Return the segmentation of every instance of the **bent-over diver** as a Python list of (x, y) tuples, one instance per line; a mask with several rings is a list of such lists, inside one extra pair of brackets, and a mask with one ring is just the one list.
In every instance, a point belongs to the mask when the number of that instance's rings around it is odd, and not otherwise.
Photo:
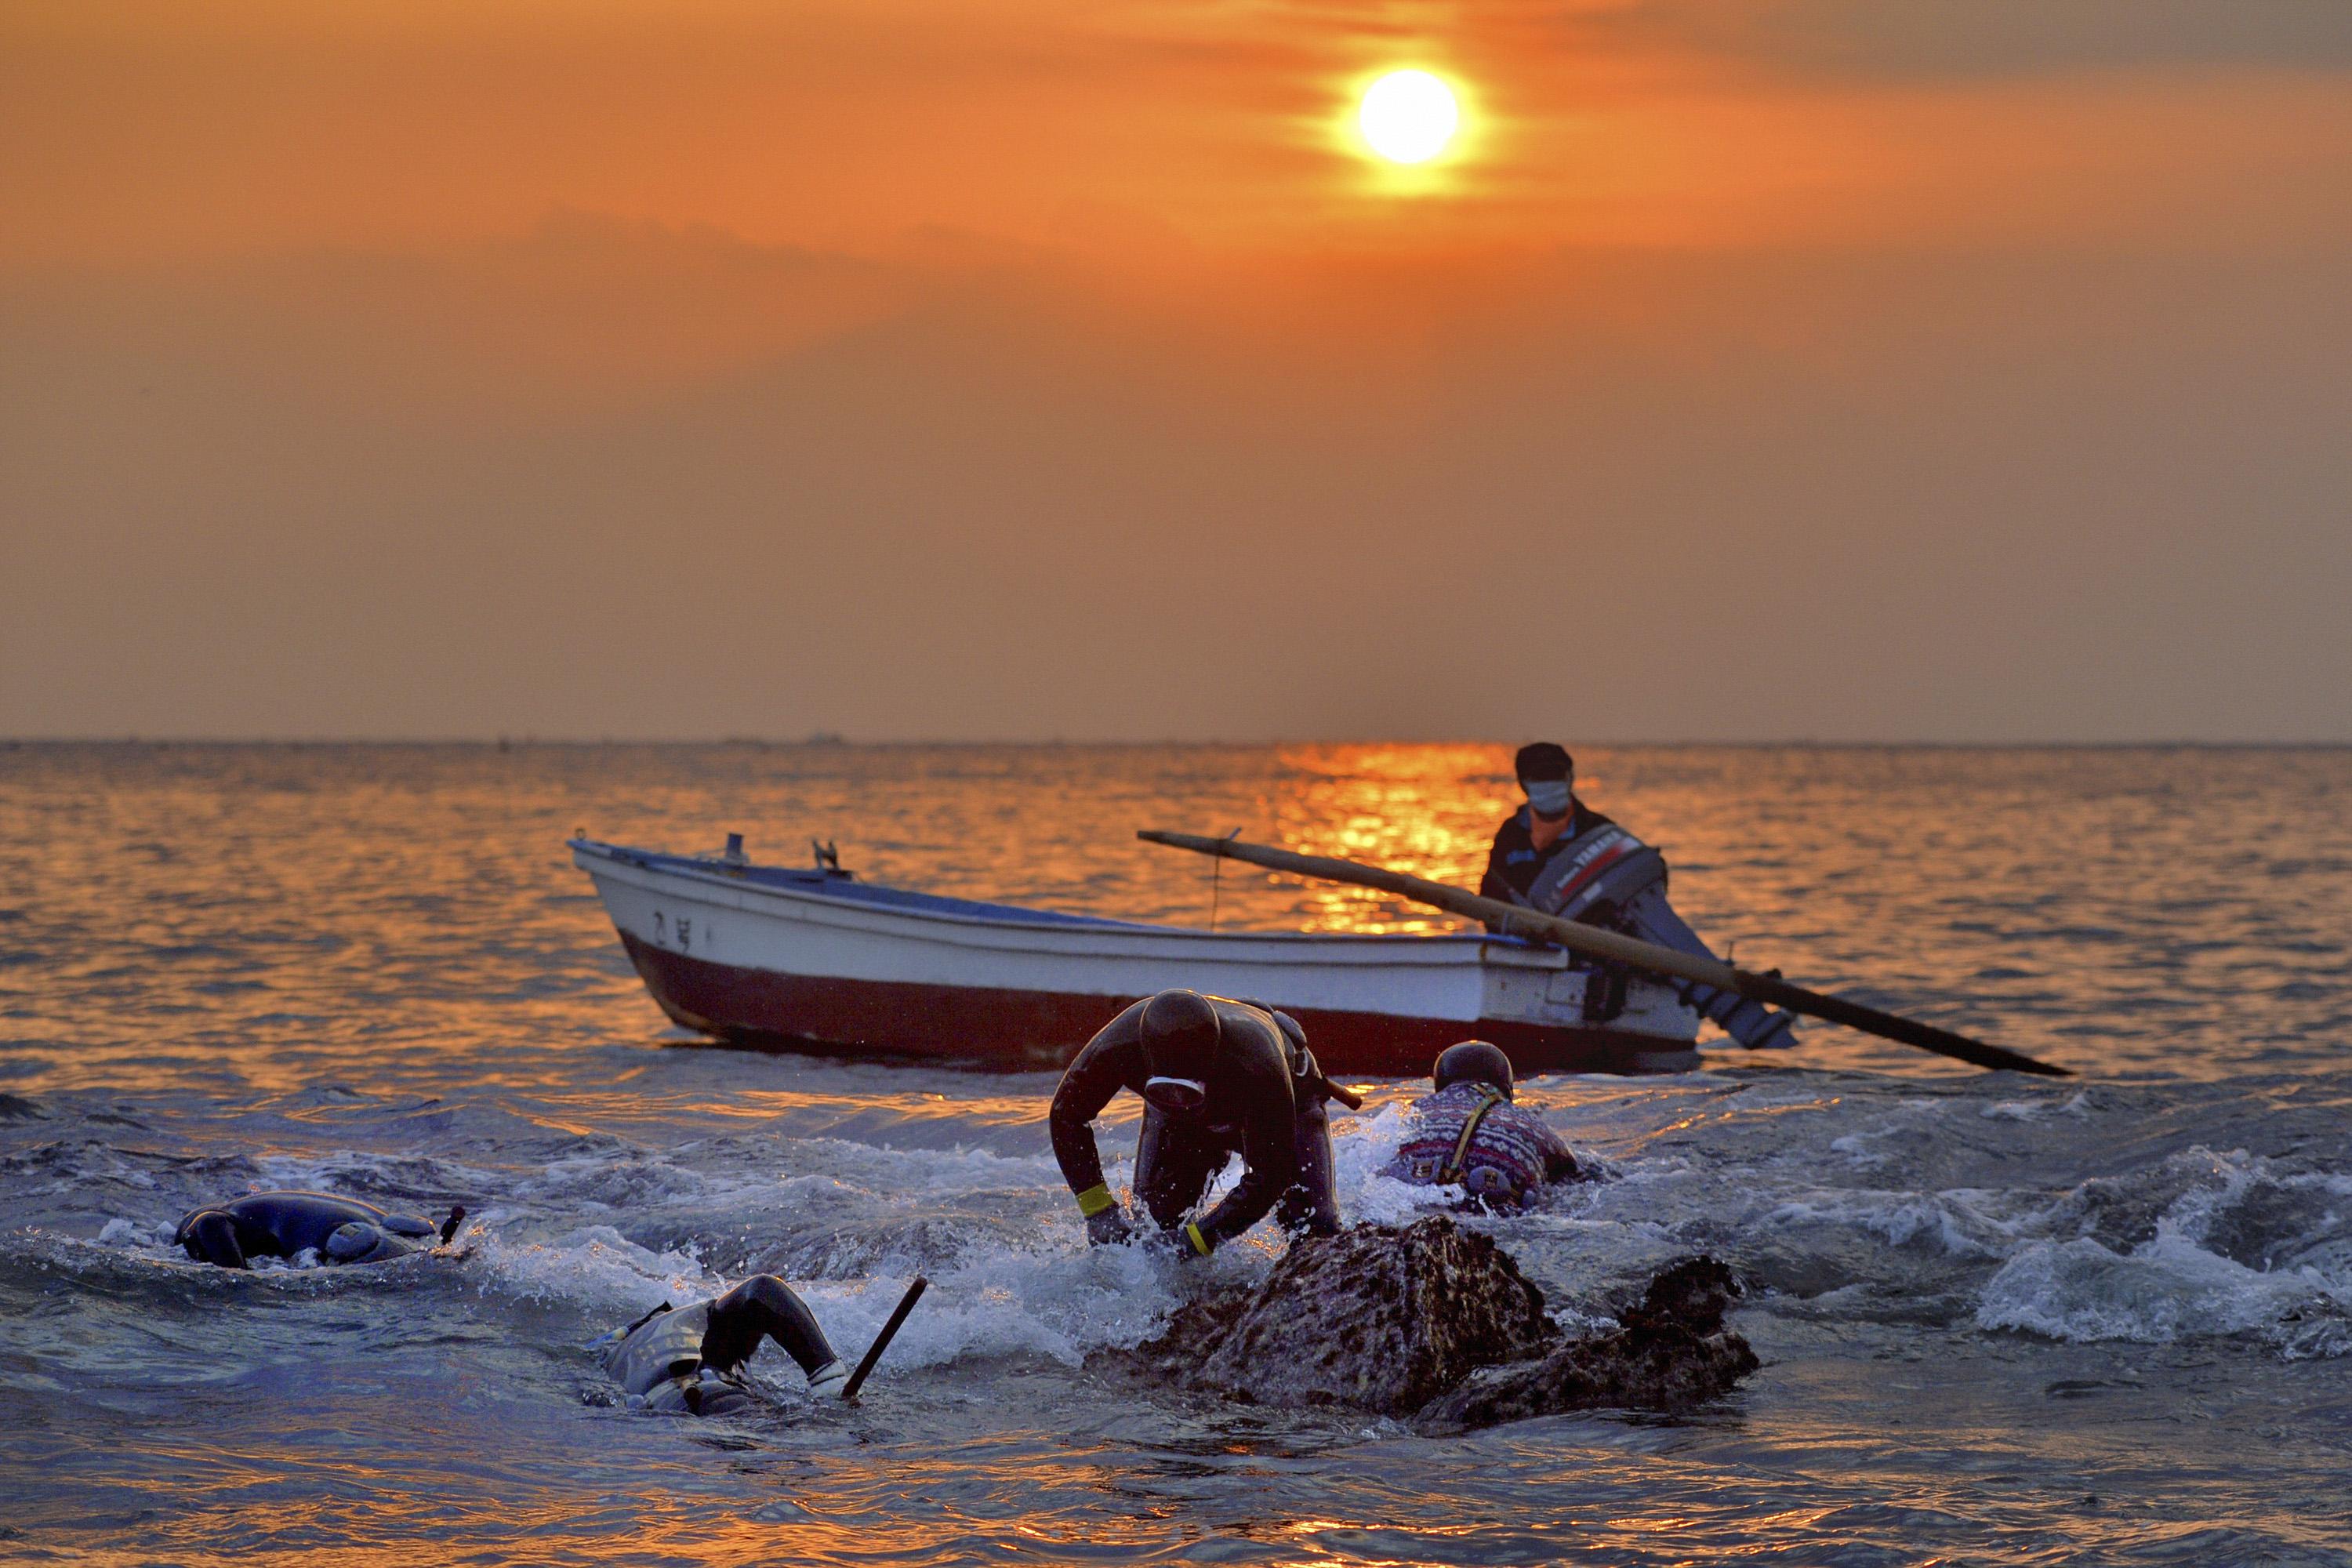
[[(1134, 1192), (1162, 1234), (1179, 1237), (1200, 1257), (1244, 1232), (1270, 1211), (1292, 1232), (1329, 1236), (1339, 1229), (1326, 1100), (1333, 1095), (1295, 1019), (1260, 1005), (1172, 988), (1129, 1006), (1101, 1029), (1070, 1063), (1052, 1101), (1049, 1122), (1055, 1152), (1096, 1245), (1128, 1241), (1133, 1229), (1106, 1184), (1091, 1123), (1120, 1088), (1131, 1089), (1147, 1102), (1136, 1155)], [(1244, 1159), (1245, 1173), (1224, 1200), (1195, 1222), (1185, 1219), (1236, 1149)]]

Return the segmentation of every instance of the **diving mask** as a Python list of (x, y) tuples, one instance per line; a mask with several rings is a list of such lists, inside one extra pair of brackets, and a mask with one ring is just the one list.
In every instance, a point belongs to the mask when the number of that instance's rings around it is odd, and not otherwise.
[(1148, 1079), (1141, 1092), (1146, 1101), (1164, 1112), (1173, 1115), (1187, 1116), (1198, 1114), (1206, 1105), (1206, 1086), (1202, 1080), (1162, 1076), (1155, 1076)]
[(328, 1260), (337, 1263), (376, 1261), (404, 1255), (414, 1248), (374, 1225), (355, 1221), (341, 1226), (328, 1237), (321, 1249)]

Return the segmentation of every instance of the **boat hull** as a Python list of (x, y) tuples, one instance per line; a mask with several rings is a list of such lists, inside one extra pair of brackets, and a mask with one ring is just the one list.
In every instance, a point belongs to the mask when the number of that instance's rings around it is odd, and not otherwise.
[[(1011, 1069), (1057, 1068), (1135, 997), (808, 976), (734, 968), (655, 948), (624, 934), (628, 955), (657, 1004), (677, 1024), (740, 1046), (807, 1047), (827, 1054), (922, 1057)], [(1697, 1067), (1698, 1054), (1686, 1043), (1618, 1030), (1488, 1019), (1465, 1022), (1301, 1006), (1292, 1008), (1327, 1072), (1379, 1077), (1419, 1077), (1444, 1047), (1475, 1035), (1504, 1047), (1520, 1071), (1667, 1072)]]
[(1297, 1016), (1328, 1072), (1366, 1076), (1420, 1076), (1443, 1047), (1473, 1036), (1502, 1045), (1522, 1071), (1672, 1072), (1696, 1068), (1696, 1016), (1664, 986), (1633, 980), (1623, 1014), (1602, 1025), (1582, 1020), (1585, 973), (1562, 952), (1499, 938), (1211, 932), (1093, 920), (927, 897), (801, 873), (740, 868), (574, 840), (575, 861), (591, 875), (635, 967), (658, 1005), (677, 1023), (735, 1045), (920, 1058), (1012, 1069), (1057, 1067), (1131, 1001), (1173, 984), (1265, 1002)]

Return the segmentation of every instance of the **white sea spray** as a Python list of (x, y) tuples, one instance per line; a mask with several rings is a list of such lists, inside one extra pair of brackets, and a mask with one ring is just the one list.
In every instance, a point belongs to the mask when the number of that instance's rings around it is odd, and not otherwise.
[[(2022, 1330), (2064, 1340), (2166, 1342), (2190, 1337), (2243, 1335), (2266, 1342), (2289, 1358), (2352, 1354), (2352, 1269), (2345, 1247), (2327, 1245), (2342, 1228), (2341, 1215), (2325, 1201), (2352, 1193), (2352, 1179), (2325, 1172), (2283, 1171), (2272, 1160), (2197, 1147), (2168, 1159), (2168, 1171), (2181, 1184), (2142, 1242), (2119, 1249), (2087, 1235), (2026, 1240), (1983, 1287), (1974, 1321), (1982, 1328)], [(2231, 1248), (2254, 1247), (2286, 1258), (2287, 1266), (2258, 1268), (2221, 1249), (2217, 1233), (2264, 1200), (2279, 1211), (2230, 1241)], [(2074, 1213), (2074, 1205), (2063, 1201), (2040, 1216), (2045, 1226)]]

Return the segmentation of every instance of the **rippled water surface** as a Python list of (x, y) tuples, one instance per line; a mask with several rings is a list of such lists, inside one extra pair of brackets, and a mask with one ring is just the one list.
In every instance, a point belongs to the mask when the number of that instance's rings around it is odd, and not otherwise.
[[(1658, 1079), (1545, 1077), (1522, 1090), (1608, 1177), (1491, 1228), (1571, 1324), (1605, 1318), (1654, 1267), (1702, 1249), (1733, 1259), (1755, 1284), (1734, 1320), (1767, 1364), (1735, 1395), (1690, 1417), (1562, 1416), (1440, 1440), (1365, 1415), (1226, 1408), (1138, 1389), (1102, 1359), (1153, 1333), (1199, 1275), (1124, 1248), (1088, 1253), (1042, 1126), (1053, 1079), (712, 1050), (666, 1026), (560, 842), (568, 833), (690, 851), (741, 830), (760, 858), (800, 862), (814, 835), (869, 877), (909, 887), (1139, 919), (1272, 929), (1446, 930), (1444, 918), (1360, 891), (1237, 873), (1131, 839), (1139, 826), (1225, 833), (1473, 883), (1512, 790), (1507, 748), (18, 747), (0, 750), (0, 1553), (147, 1561), (241, 1557), (562, 1562), (2252, 1563), (2352, 1563), (2352, 752), (1579, 749), (1582, 793), (1668, 852), (1677, 906), (1740, 960), (2075, 1067), (2078, 1079), (2019, 1080), (1816, 1026), (1790, 1056), (1711, 1051), (1707, 1071)], [(630, 1415), (580, 1347), (616, 1321), (765, 1269), (793, 1279), (840, 1347), (859, 1351), (914, 1272), (934, 1283), (860, 1406), (809, 1406), (778, 1352), (755, 1362), (773, 1413), (707, 1424)], [(236, 1275), (188, 1263), (164, 1244), (196, 1202), (281, 1184), (316, 1186), (418, 1210), (468, 1205), (467, 1257)], [(1408, 1218), (1417, 1194), (1377, 1177), (1413, 1086), (1378, 1083), (1337, 1139), (1345, 1205), (1357, 1218)], [(1279, 1246), (1263, 1233), (1201, 1268), (1254, 1276)], [(1122, 1182), (1133, 1119), (1104, 1135)]]

